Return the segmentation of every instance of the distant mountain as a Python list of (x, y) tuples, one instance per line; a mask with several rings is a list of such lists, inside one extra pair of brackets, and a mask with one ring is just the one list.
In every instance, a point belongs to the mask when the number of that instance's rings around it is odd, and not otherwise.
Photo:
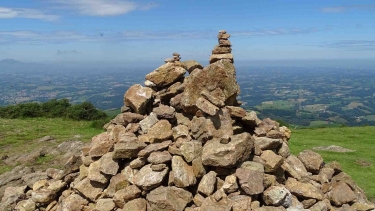
[(4, 60), (0, 60), (0, 72), (3, 73), (9, 73), (14, 72), (21, 73), (19, 72), (42, 71), (46, 71), (50, 69), (47, 65), (41, 64), (24, 62), (13, 59), (2, 59)]
[(12, 65), (15, 64), (22, 64), (23, 62), (12, 59), (4, 59), (0, 61), (0, 64)]

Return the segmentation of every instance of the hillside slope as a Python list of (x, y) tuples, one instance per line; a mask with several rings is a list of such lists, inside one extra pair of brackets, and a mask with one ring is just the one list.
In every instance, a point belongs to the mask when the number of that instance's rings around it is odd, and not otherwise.
[(323, 150), (316, 151), (323, 157), (326, 162), (337, 161), (342, 165), (344, 171), (350, 175), (366, 193), (368, 197), (374, 200), (375, 198), (375, 174), (372, 173), (375, 172), (375, 153), (374, 155), (375, 147), (375, 127), (371, 126), (366, 127), (353, 127), (331, 128), (304, 129), (292, 130), (292, 136), (289, 142), (289, 145), (292, 153), (296, 155), (300, 152), (307, 149), (312, 149), (315, 147), (336, 145), (351, 150), (356, 150), (353, 152), (343, 152), (321, 151)]

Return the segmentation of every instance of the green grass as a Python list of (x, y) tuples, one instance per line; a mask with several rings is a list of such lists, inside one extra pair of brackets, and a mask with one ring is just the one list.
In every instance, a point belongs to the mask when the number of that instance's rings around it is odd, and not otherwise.
[[(369, 127), (352, 127), (330, 128), (302, 129), (292, 130), (292, 137), (289, 142), (291, 152), (295, 155), (304, 150), (319, 146), (323, 146), (336, 145), (354, 150), (355, 152), (347, 153), (343, 153), (320, 151), (316, 151), (324, 157), (325, 162), (338, 161), (342, 166), (344, 171), (352, 177), (362, 189), (364, 189), (368, 197), (374, 199), (375, 197), (375, 173), (374, 175), (375, 169), (375, 127)], [(359, 163), (363, 162), (371, 164), (371, 166), (364, 166)]]
[[(39, 147), (46, 146), (54, 146), (67, 140), (80, 140), (85, 142), (89, 142), (93, 136), (94, 136), (104, 131), (102, 130), (93, 128), (90, 121), (77, 121), (55, 118), (41, 118), (19, 119), (0, 119), (0, 157), (6, 155), (10, 156), (15, 154), (19, 154), (25, 152), (29, 152)], [(48, 142), (40, 143), (36, 140), (47, 135), (51, 136), (57, 141), (54, 143)], [(5, 172), (11, 170), (11, 166), (6, 165), (0, 161), (0, 174)], [(39, 158), (36, 164), (49, 163), (47, 162), (53, 159), (47, 156)]]
[(264, 102), (260, 105), (256, 106), (255, 107), (261, 110), (266, 109), (281, 109), (288, 110), (294, 107), (295, 103), (294, 103), (287, 101), (280, 100), (278, 101), (270, 101)]
[(311, 121), (309, 126), (314, 126), (327, 125), (327, 121)]
[(121, 113), (121, 108), (117, 108), (119, 109), (112, 109), (103, 111), (107, 114), (107, 115), (111, 117), (114, 116), (115, 116)]

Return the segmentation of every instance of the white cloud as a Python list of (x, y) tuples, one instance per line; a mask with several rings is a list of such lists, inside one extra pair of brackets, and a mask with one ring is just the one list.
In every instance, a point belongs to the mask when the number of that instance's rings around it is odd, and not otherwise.
[(56, 15), (47, 14), (42, 11), (34, 9), (22, 8), (12, 8), (0, 7), (0, 19), (20, 18), (35, 19), (43, 20), (48, 21), (54, 21), (60, 18)]
[(96, 16), (111, 16), (122, 15), (130, 12), (136, 10), (147, 10), (155, 7), (157, 5), (152, 3), (146, 4), (139, 4), (131, 1), (117, 0), (50, 0), (64, 8), (72, 9), (83, 15)]
[(78, 33), (74, 31), (59, 31), (47, 32), (25, 31), (0, 31), (0, 37), (5, 43), (18, 44), (22, 43), (23, 44), (35, 44), (58, 43), (81, 42), (91, 42), (96, 41), (95, 37), (83, 34)]
[(364, 5), (356, 5), (342, 6), (328, 7), (324, 7), (320, 9), (322, 12), (329, 13), (339, 13), (344, 12), (350, 10), (374, 10), (375, 8), (375, 4), (366, 4), (368, 5), (362, 4)]

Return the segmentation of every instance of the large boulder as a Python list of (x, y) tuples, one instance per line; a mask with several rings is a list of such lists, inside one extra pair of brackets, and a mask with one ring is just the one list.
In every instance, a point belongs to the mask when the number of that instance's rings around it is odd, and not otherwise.
[(185, 75), (186, 71), (183, 67), (183, 63), (179, 63), (175, 62), (177, 63), (167, 63), (154, 70), (154, 71), (146, 75), (145, 79), (151, 82), (157, 87), (164, 87), (170, 85), (175, 82), (182, 78)]
[(141, 170), (134, 176), (133, 180), (135, 184), (145, 190), (149, 190), (158, 186), (162, 183), (168, 172), (168, 168), (166, 167), (164, 170), (160, 171), (153, 171), (152, 167), (151, 169), (151, 164), (150, 164), (141, 168)]
[(192, 201), (193, 197), (191, 193), (181, 188), (173, 187), (164, 187), (162, 186), (155, 189), (148, 194), (147, 195), (147, 200), (150, 206), (151, 210), (156, 211), (164, 211), (168, 210), (175, 211), (183, 211), (187, 204)]
[(253, 147), (253, 139), (250, 134), (246, 133), (236, 135), (232, 136), (231, 140), (228, 144), (224, 144), (220, 143), (220, 140), (216, 139), (211, 140), (206, 143), (203, 148), (202, 155), (202, 160), (203, 164), (208, 166), (227, 167), (233, 167), (242, 162), (246, 160), (250, 157), (250, 154)]
[(236, 101), (236, 98), (239, 93), (239, 87), (236, 80), (236, 72), (234, 66), (230, 62), (224, 61), (220, 61), (206, 67), (201, 71), (200, 71), (191, 78), (189, 80), (182, 95), (180, 103), (184, 111), (190, 113), (194, 114), (198, 109), (196, 105), (197, 100), (201, 97), (201, 91), (207, 91), (212, 96), (216, 98), (224, 101), (226, 105), (234, 105)]
[(141, 86), (140, 84), (135, 84), (128, 89), (124, 96), (124, 104), (127, 106), (131, 107), (136, 113), (140, 114), (144, 114), (150, 105), (152, 97), (153, 90), (150, 88)]

